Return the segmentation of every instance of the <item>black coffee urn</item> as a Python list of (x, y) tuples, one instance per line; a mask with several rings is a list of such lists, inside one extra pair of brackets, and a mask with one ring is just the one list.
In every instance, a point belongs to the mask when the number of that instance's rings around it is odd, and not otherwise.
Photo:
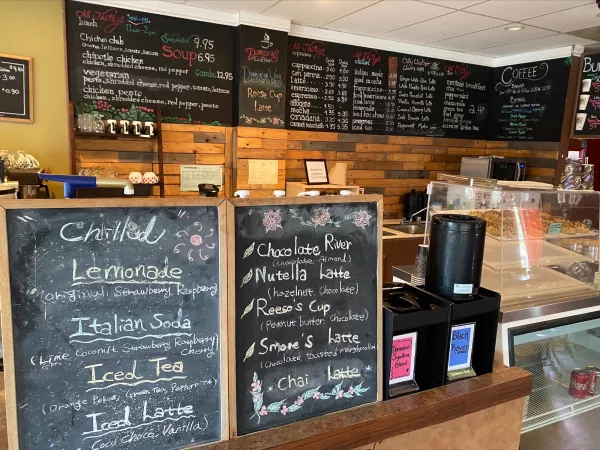
[(479, 292), (481, 279), (486, 229), (486, 223), (483, 219), (470, 216), (454, 214), (437, 214), (432, 216), (425, 286), (428, 291), (456, 301), (472, 300)]

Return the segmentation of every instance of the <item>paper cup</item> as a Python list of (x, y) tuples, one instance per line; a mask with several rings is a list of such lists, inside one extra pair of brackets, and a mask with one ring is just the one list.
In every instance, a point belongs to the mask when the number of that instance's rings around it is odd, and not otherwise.
[(283, 190), (275, 190), (273, 193), (275, 197), (279, 198), (281, 197), (285, 197), (286, 192)]
[(576, 115), (576, 120), (575, 129), (578, 131), (582, 131), (585, 125), (587, 114), (585, 113), (579, 113), (577, 114)]
[(583, 80), (582, 81), (582, 92), (586, 93), (590, 91), (591, 87), (591, 84), (592, 80), (590, 79), (585, 79)]
[(244, 198), (248, 198), (250, 195), (250, 191), (248, 190), (239, 190), (233, 193), (235, 197)]
[(579, 110), (581, 111), (585, 111), (587, 107), (590, 95), (580, 95), (579, 100)]

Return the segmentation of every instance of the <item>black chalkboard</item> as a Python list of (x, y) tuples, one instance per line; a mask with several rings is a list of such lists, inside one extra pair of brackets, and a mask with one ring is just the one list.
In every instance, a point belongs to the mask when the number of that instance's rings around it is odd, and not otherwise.
[(380, 227), (377, 202), (292, 204), (278, 202), (268, 206), (241, 206), (249, 203), (234, 202), (235, 239), (235, 330), (237, 431), (241, 435), (376, 401), (378, 380), (378, 295), (380, 288), (377, 276)]
[(284, 128), (285, 122), (287, 53), (288, 34), (284, 32), (242, 25), (238, 28), (239, 67), (237, 84), (239, 88), (238, 109), (238, 121), (240, 126), (278, 128)]
[(3, 309), (3, 327), (11, 327), (14, 349), (5, 349), (7, 377), (15, 375), (19, 449), (51, 448), (72, 450), (81, 448), (174, 449), (222, 439), (222, 403), (221, 331), (222, 297), (219, 222), (224, 215), (218, 206), (193, 207), (130, 207), (67, 209), (19, 209), (6, 211), (12, 317)]
[(483, 66), (387, 52), (380, 50), (294, 37), (290, 37), (288, 59), (288, 88), (287, 123), (289, 128), (294, 129), (381, 134), (389, 134), (477, 139), (486, 137), (486, 125), (490, 108), (489, 101), (492, 69)]
[(494, 73), (494, 85), (492, 101), (492, 122), (490, 126), (491, 134), (489, 138), (493, 140), (516, 140), (556, 142), (560, 141), (571, 65), (571, 58), (565, 58), (527, 63), (495, 68)]
[(573, 136), (584, 136), (595, 137), (600, 135), (600, 54), (591, 54), (587, 55), (583, 55), (581, 63), (580, 81), (578, 95), (576, 101), (576, 108), (575, 119), (573, 125)]
[(27, 57), (22, 57), (11, 55), (0, 54), (0, 120), (12, 120), (33, 121), (33, 115), (32, 106), (33, 102), (31, 81), (32, 79), (32, 59)]
[(76, 102), (76, 112), (100, 114), (107, 118), (134, 120), (156, 120), (156, 110), (161, 108), (162, 122), (228, 125), (233, 124), (233, 77), (235, 28), (228, 26), (105, 6), (69, 1), (66, 5), (67, 38), (70, 99)]

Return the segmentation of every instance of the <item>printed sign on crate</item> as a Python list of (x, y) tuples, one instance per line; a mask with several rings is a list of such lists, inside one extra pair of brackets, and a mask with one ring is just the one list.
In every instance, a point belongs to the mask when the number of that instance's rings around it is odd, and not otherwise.
[(414, 378), (417, 332), (400, 335), (394, 336), (392, 346), (391, 362), (390, 367), (390, 384), (394, 384), (414, 380)]

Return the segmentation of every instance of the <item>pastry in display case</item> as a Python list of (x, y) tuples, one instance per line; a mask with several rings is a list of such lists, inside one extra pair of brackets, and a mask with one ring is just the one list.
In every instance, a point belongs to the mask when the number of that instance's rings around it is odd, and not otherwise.
[(446, 181), (435, 181), (430, 184), (428, 222), (434, 214), (445, 213), (470, 215), (486, 220), (486, 235), (481, 286), (501, 293), (503, 304), (513, 301), (523, 302), (534, 301), (541, 298), (595, 294), (600, 288), (598, 261), (599, 235), (600, 193), (591, 191), (564, 191), (533, 183), (501, 185), (492, 180), (482, 180), (448, 176)]

